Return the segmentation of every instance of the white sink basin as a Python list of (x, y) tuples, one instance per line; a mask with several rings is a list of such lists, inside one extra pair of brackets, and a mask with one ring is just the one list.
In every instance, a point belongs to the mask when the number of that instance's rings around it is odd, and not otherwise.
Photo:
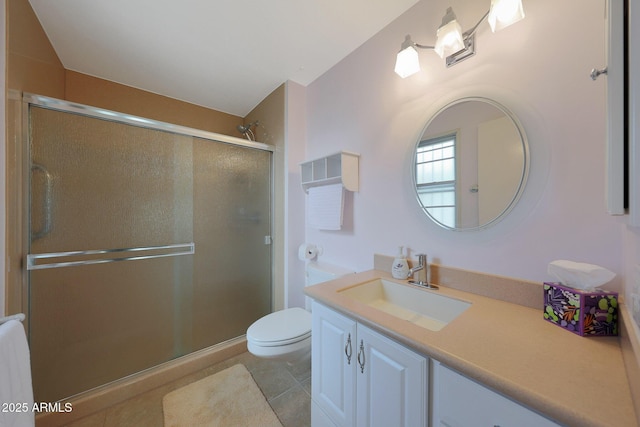
[(401, 284), (383, 279), (376, 279), (338, 292), (343, 295), (394, 316), (433, 331), (439, 331), (468, 308), (472, 303), (437, 294), (438, 291), (428, 291), (412, 285)]

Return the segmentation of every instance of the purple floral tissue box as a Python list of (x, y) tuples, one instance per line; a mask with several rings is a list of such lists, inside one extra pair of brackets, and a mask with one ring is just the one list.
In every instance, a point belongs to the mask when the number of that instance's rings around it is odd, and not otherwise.
[(589, 292), (564, 286), (558, 283), (544, 282), (544, 319), (580, 336), (618, 336), (618, 292), (601, 291)]

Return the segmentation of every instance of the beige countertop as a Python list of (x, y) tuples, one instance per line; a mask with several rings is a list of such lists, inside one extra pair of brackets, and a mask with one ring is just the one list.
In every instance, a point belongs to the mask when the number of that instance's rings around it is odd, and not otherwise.
[(499, 392), (563, 425), (585, 427), (589, 426), (612, 427), (637, 426), (631, 394), (618, 337), (582, 337), (564, 330), (544, 320), (542, 308), (542, 290), (540, 294), (540, 310), (442, 286), (437, 291), (423, 290), (471, 302), (470, 307), (440, 331), (431, 331), (390, 315), (340, 294), (341, 290), (381, 277), (402, 283), (406, 282), (392, 279), (389, 273), (379, 270), (371, 270), (305, 288), (307, 295), (355, 319)]

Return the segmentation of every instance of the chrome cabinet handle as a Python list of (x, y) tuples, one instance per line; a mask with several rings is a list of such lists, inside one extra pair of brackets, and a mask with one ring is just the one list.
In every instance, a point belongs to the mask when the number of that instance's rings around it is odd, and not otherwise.
[(347, 358), (348, 365), (350, 365), (350, 362), (352, 354), (352, 351), (351, 336), (349, 332), (347, 342), (345, 346), (345, 354)]
[(363, 342), (361, 339), (361, 341), (357, 358), (358, 362), (360, 366), (361, 372), (362, 373), (364, 372), (365, 360), (365, 356)]
[(44, 191), (44, 199), (43, 203), (44, 219), (42, 229), (37, 231), (32, 232), (32, 240), (40, 239), (50, 233), (52, 222), (52, 176), (44, 166), (39, 164), (33, 163), (31, 167), (32, 173), (37, 171), (43, 174), (45, 182)]

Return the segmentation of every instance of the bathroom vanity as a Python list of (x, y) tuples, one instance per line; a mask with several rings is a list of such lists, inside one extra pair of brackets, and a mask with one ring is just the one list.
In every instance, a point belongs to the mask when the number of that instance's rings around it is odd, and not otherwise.
[[(372, 270), (307, 288), (305, 292), (314, 299), (312, 339), (312, 423), (313, 427), (394, 425), (413, 426), (557, 426), (561, 425), (600, 426), (637, 426), (618, 337), (582, 338), (543, 321), (542, 309), (536, 309), (442, 286), (437, 291), (422, 289), (394, 279), (385, 271)], [(434, 298), (441, 298), (436, 305), (446, 307), (435, 322), (426, 322), (418, 311)], [(435, 293), (422, 299), (420, 295), (408, 292), (405, 288), (422, 293)], [(459, 309), (451, 318), (442, 318), (455, 309)], [(412, 301), (417, 302), (412, 308), (404, 310)], [(447, 307), (447, 298), (456, 301)]]
[[(312, 394), (316, 403), (334, 424), (327, 422), (320, 423), (313, 419), (322, 416), (317, 407), (312, 411), (312, 425), (338, 426), (342, 427), (353, 426), (426, 426), (428, 397), (427, 387), (428, 375), (427, 358), (362, 324), (315, 301), (312, 310)], [(392, 396), (393, 402), (388, 401)]]

